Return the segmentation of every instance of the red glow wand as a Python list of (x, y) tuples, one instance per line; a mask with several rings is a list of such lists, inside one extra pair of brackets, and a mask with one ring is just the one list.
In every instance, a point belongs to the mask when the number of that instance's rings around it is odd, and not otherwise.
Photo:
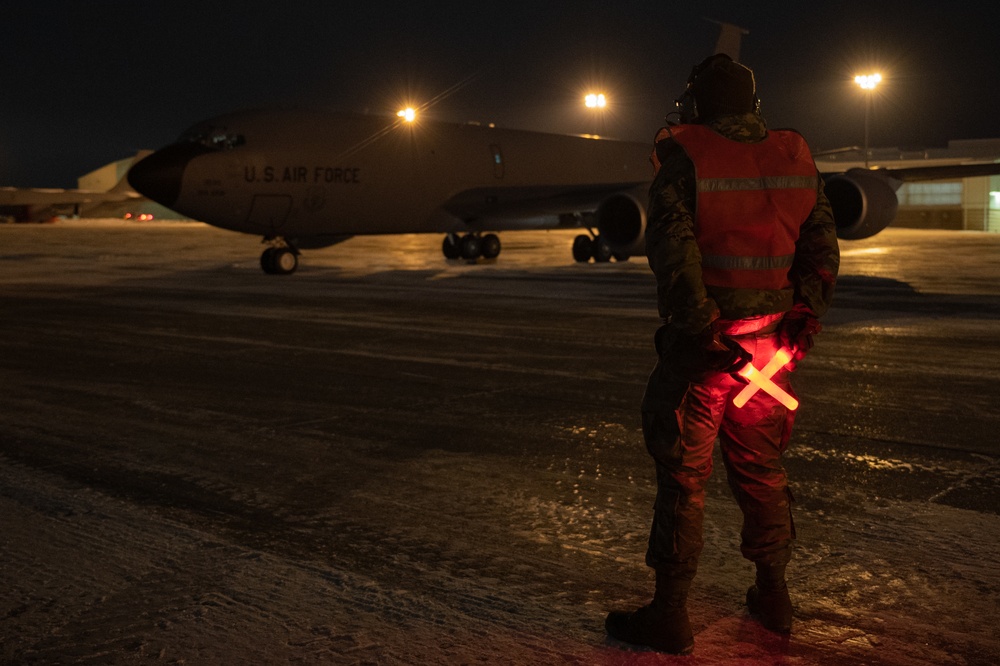
[(780, 348), (764, 368), (758, 370), (751, 362), (738, 371), (739, 375), (750, 382), (732, 401), (737, 408), (742, 408), (746, 403), (758, 390), (762, 390), (790, 410), (795, 411), (799, 404), (797, 400), (772, 381), (771, 377), (790, 361), (792, 357), (791, 353), (785, 348)]

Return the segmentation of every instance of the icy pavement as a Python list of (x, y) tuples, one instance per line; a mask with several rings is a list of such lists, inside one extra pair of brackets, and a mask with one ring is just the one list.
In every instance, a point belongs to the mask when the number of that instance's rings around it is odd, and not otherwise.
[(606, 611), (646, 602), (652, 578), (642, 562), (654, 487), (635, 412), (652, 359), (653, 283), (644, 262), (577, 267), (569, 258), (570, 233), (504, 234), (505, 250), (498, 262), (472, 265), (441, 260), (438, 237), (360, 239), (306, 255), (298, 275), (275, 278), (259, 273), (257, 240), (196, 225), (0, 227), (0, 586), (0, 662), (16, 664), (249, 663), (414, 664), (994, 664), (1000, 662), (996, 617), (1000, 604), (1000, 458), (997, 448), (1000, 384), (1000, 286), (996, 279), (1000, 236), (895, 230), (844, 248), (844, 280), (819, 345), (795, 377), (802, 404), (787, 461), (796, 497), (797, 547), (790, 577), (797, 622), (789, 638), (766, 632), (746, 617), (743, 596), (753, 568), (738, 556), (739, 517), (718, 464), (710, 487), (705, 552), (690, 605), (697, 650), (687, 659), (625, 649), (603, 636)]

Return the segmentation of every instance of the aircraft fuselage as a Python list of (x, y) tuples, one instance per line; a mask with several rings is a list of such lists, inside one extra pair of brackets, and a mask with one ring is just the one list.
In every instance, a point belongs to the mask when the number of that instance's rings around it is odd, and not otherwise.
[(605, 195), (651, 181), (648, 146), (642, 144), (419, 120), (411, 124), (395, 118), (302, 111), (254, 111), (217, 117), (190, 128), (178, 143), (168, 146), (133, 168), (129, 182), (147, 196), (183, 214), (222, 228), (272, 237), (312, 237), (402, 233), (483, 231), (525, 227), (510, 220), (593, 210)]

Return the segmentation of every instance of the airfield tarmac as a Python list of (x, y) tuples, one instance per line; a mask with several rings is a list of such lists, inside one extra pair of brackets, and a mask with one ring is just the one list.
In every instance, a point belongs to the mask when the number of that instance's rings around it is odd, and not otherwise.
[(797, 619), (790, 638), (768, 633), (746, 617), (743, 596), (753, 568), (738, 555), (739, 516), (718, 463), (709, 489), (705, 551), (689, 607), (697, 637), (694, 657), (681, 658), (630, 650), (604, 637), (606, 611), (646, 603), (653, 585), (643, 558), (654, 490), (652, 468), (642, 444), (637, 407), (653, 359), (654, 283), (645, 261), (579, 266), (570, 259), (571, 232), (504, 233), (500, 260), (477, 264), (444, 261), (438, 236), (362, 238), (305, 255), (297, 275), (268, 277), (258, 269), (259, 240), (194, 224), (97, 222), (31, 226), (0, 225), (0, 597), (0, 662), (13, 664), (258, 663), (391, 664), (776, 664), (974, 665), (1000, 663), (996, 613), (1000, 603), (1000, 408), (1000, 235), (891, 229), (871, 239), (845, 244), (838, 298), (815, 348), (793, 378), (802, 404), (786, 461), (796, 499), (797, 546), (789, 577)]

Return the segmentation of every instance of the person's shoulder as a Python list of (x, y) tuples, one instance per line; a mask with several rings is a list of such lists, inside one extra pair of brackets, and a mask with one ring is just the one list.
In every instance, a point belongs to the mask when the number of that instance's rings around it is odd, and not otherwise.
[(690, 161), (682, 146), (676, 139), (692, 125), (670, 125), (660, 129), (655, 138), (654, 143), (655, 157), (659, 164), (658, 175), (664, 171), (676, 173), (679, 167), (685, 167)]
[(696, 125), (682, 124), (666, 125), (659, 129), (654, 139), (654, 145), (657, 146), (677, 145), (679, 139), (697, 131), (701, 127)]
[(657, 157), (660, 163), (656, 180), (668, 179), (673, 180), (693, 170), (693, 163), (681, 144), (673, 140), (666, 140), (656, 145)]
[(779, 129), (769, 130), (768, 135), (780, 140), (781, 144), (786, 147), (790, 154), (796, 156), (812, 160), (812, 155), (810, 146), (804, 136), (796, 130), (791, 128), (781, 128)]

